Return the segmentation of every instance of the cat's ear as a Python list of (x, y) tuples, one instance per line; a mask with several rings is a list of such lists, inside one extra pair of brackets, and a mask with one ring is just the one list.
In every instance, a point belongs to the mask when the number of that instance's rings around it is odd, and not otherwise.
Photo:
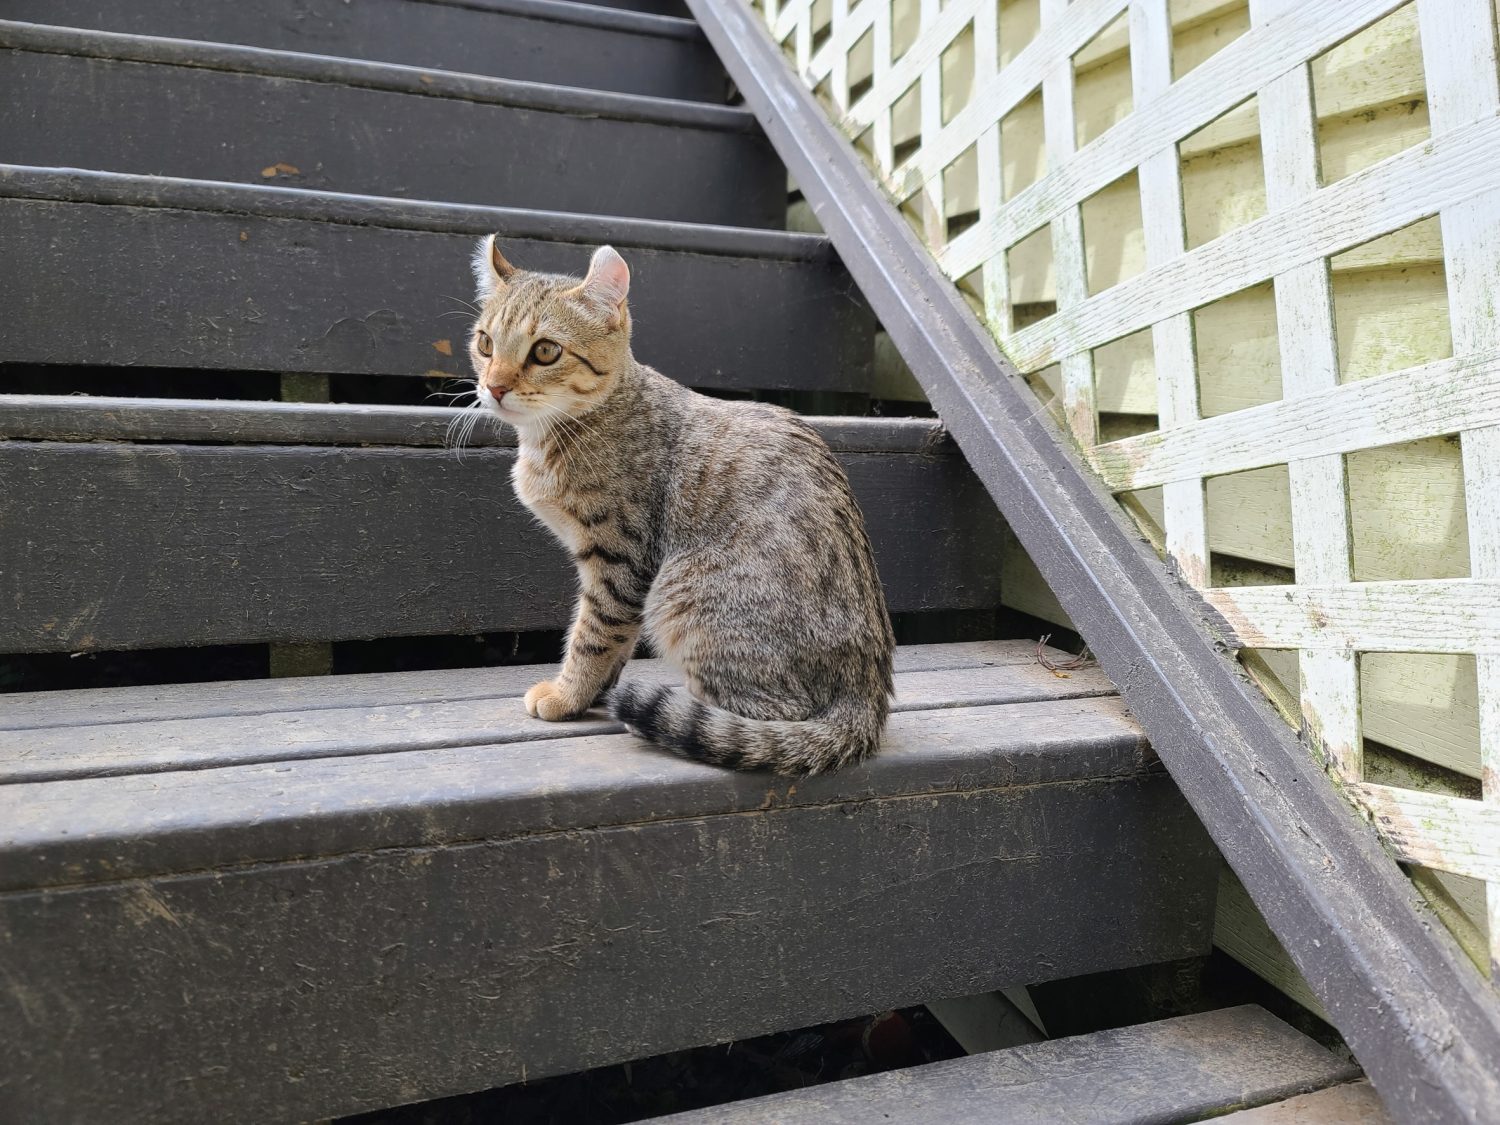
[(606, 245), (597, 249), (592, 256), (587, 276), (583, 282), (574, 292), (587, 297), (609, 309), (617, 317), (628, 294), (630, 277), (629, 268), (621, 256), (611, 247)]
[(481, 300), (487, 299), (507, 283), (517, 271), (505, 258), (499, 248), (495, 234), (485, 236), (478, 244), (472, 260), (472, 264), (478, 295)]

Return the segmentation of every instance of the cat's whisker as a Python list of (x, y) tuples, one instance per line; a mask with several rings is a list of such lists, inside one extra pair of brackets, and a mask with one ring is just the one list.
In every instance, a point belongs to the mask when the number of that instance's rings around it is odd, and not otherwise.
[(461, 461), (463, 449), (484, 411), (483, 405), (476, 397), (476, 401), (464, 407), (450, 419), (445, 432), (445, 445), (454, 449)]

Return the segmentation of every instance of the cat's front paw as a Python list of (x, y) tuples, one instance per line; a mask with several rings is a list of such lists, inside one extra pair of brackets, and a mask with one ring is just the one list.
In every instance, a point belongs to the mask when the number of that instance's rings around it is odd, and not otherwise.
[(576, 705), (565, 695), (554, 681), (543, 681), (530, 688), (524, 698), (525, 707), (530, 716), (547, 721), (558, 721), (571, 718), (582, 712), (585, 708)]

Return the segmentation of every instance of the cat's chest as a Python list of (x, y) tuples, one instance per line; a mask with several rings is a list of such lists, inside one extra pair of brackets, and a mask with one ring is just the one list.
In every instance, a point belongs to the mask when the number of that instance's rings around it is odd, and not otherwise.
[(540, 455), (528, 450), (521, 450), (512, 472), (513, 487), (517, 496), (527, 508), (540, 518), (559, 539), (571, 549), (578, 550), (582, 544), (585, 529), (571, 513), (566, 485), (548, 469)]

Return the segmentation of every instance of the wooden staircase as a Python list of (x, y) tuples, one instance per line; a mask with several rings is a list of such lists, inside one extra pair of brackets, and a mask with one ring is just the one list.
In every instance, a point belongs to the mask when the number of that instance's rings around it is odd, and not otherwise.
[[(66, 654), (141, 653), (135, 686), (15, 692), (0, 698), (0, 1120), (292, 1121), (407, 1103), (872, 1011), (1206, 953), (1219, 860), (1102, 672), (1052, 673), (1034, 640), (1004, 639), (997, 628), (1002, 521), (934, 419), (868, 417), (878, 323), (824, 236), (784, 231), (786, 173), (750, 111), (725, 104), (728, 83), (697, 27), (672, 3), (597, 7), (551, 0), (274, 0), (265, 4), (8, 0), (0, 4), (0, 235), (9, 265), (0, 275), (0, 644), (29, 689), (58, 688)], [(462, 375), (470, 246), (492, 230), (522, 267), (580, 273), (593, 246), (609, 241), (632, 263), (637, 355), (697, 389), (852, 411), (816, 420), (855, 484), (899, 631), (909, 639), (955, 638), (899, 650), (896, 707), (884, 753), (868, 766), (801, 782), (722, 773), (661, 754), (600, 717), (553, 726), (527, 720), (518, 698), (543, 669), (511, 666), (193, 683), (193, 653), (299, 652), (331, 664), (340, 643), (560, 630), (574, 595), (569, 560), (511, 496), (509, 437), (485, 432), (461, 455), (443, 444), (457, 412), (421, 404), (436, 380)], [(1346, 1081), (1357, 1072), (1255, 1009), (1219, 1019), (1223, 1033), (1186, 1068), (1225, 1076), (1254, 1056), (1258, 1081), (1159, 1090), (1157, 1117), (1108, 1095), (1119, 1069), (1090, 1071), (1097, 1121), (1180, 1120)], [(978, 1055), (938, 1077), (973, 1120), (991, 1119), (999, 1086), (950, 1076), (1006, 1063)], [(1047, 1044), (1024, 1068), (1132, 1054), (1103, 1040)], [(852, 1107), (907, 1104), (889, 1081), (830, 1094)]]

